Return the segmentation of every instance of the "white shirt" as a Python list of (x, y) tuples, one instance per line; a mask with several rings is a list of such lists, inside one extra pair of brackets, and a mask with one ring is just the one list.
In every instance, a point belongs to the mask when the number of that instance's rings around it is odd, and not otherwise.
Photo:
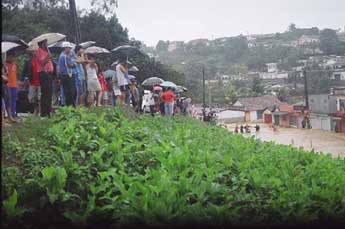
[(116, 67), (116, 73), (118, 84), (119, 86), (128, 85), (128, 83), (125, 77), (125, 72), (124, 74), (121, 70), (121, 64), (118, 64)]

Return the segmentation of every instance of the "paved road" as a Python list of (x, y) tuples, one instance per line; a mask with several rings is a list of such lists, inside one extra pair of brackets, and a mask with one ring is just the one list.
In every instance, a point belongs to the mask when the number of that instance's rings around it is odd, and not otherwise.
[[(269, 128), (269, 126), (265, 124), (259, 124), (261, 128), (259, 133), (255, 133), (255, 129), (251, 128), (252, 134), (242, 134), (245, 136), (255, 136), (260, 139), (266, 141), (273, 141), (277, 143), (287, 145), (291, 144), (297, 147), (302, 147), (307, 150), (311, 150), (313, 149), (318, 152), (323, 152), (332, 154), (332, 156), (336, 157), (338, 156), (345, 157), (345, 134), (334, 133), (328, 131), (308, 129), (284, 128), (279, 128), (277, 132), (273, 132), (273, 130)], [(237, 124), (231, 124), (227, 126), (229, 131), (234, 131), (235, 125)], [(250, 126), (255, 126), (255, 124), (250, 124)]]

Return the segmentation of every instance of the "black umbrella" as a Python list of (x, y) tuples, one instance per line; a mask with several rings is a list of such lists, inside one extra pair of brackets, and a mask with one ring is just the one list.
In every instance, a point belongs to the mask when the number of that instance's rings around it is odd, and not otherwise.
[(121, 46), (117, 47), (112, 50), (111, 50), (113, 54), (125, 57), (130, 57), (134, 56), (138, 54), (142, 54), (142, 52), (138, 49), (132, 46), (126, 45), (125, 46)]
[(15, 47), (12, 49), (10, 50), (20, 51), (24, 50), (30, 46), (24, 41), (18, 37), (14, 35), (10, 35), (4, 34), (2, 36), (2, 41), (7, 42), (12, 42), (17, 44), (20, 46)]

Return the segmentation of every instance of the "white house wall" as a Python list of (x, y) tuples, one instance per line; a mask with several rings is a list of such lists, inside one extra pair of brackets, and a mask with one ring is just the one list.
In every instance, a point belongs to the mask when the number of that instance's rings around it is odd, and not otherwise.
[(252, 121), (256, 121), (257, 119), (257, 111), (250, 111), (250, 120)]
[(331, 131), (331, 121), (330, 117), (320, 116), (311, 116), (310, 118), (310, 122), (313, 130), (314, 129), (318, 129), (322, 130)]
[(226, 111), (222, 111), (216, 114), (218, 118), (219, 121), (226, 123), (237, 122), (244, 121), (245, 117), (245, 112), (241, 111), (231, 110), (224, 110)]

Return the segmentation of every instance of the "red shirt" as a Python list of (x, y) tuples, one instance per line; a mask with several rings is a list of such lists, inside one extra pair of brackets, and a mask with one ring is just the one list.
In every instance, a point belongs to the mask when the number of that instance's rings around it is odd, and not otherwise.
[(162, 99), (164, 103), (173, 103), (175, 97), (176, 97), (174, 93), (171, 91), (167, 91), (161, 94), (161, 99)]
[(107, 91), (107, 84), (104, 76), (101, 72), (100, 74), (99, 72), (98, 79), (101, 85), (102, 91)]
[(47, 63), (43, 64), (43, 62), (49, 54), (47, 51), (41, 48), (40, 48), (36, 51), (35, 55), (38, 61), (38, 72), (46, 72), (53, 73), (54, 70), (52, 62), (50, 58), (49, 61)]
[(40, 86), (39, 76), (38, 71), (38, 63), (36, 58), (32, 58), (31, 65), (32, 63), (32, 79), (30, 83), (33, 86)]

